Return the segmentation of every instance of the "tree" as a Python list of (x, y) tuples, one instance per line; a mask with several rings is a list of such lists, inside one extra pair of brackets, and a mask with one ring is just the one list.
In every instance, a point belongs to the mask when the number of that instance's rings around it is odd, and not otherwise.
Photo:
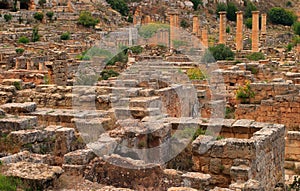
[(99, 21), (99, 20), (93, 17), (92, 17), (91, 13), (87, 11), (82, 11), (84, 12), (81, 12), (79, 17), (78, 24), (80, 24), (86, 27), (95, 27), (95, 26)]
[(110, 4), (111, 8), (119, 12), (121, 15), (126, 16), (128, 15), (129, 11), (129, 9), (125, 1), (123, 0), (107, 0), (107, 3)]
[(12, 20), (12, 15), (10, 14), (5, 14), (4, 17), (5, 21), (8, 22), (11, 20)]
[(236, 21), (236, 14), (237, 10), (238, 10), (236, 6), (233, 2), (229, 2), (227, 5), (227, 7), (226, 12), (227, 10), (226, 16), (228, 20), (232, 21)]
[(271, 9), (270, 9), (268, 13), (268, 17), (270, 21), (274, 24), (280, 24), (284, 25), (289, 26), (293, 25), (294, 22), (296, 22), (297, 16), (292, 12), (284, 9), (284, 8), (279, 7), (275, 7)]
[(188, 22), (186, 21), (188, 20), (182, 19), (180, 23), (180, 26), (183, 28), (188, 28), (190, 26)]
[(40, 35), (38, 33), (38, 28), (36, 27), (34, 27), (32, 33), (32, 42), (34, 42), (39, 41), (40, 37)]
[(52, 11), (51, 11), (50, 11), (46, 13), (46, 15), (49, 19), (51, 22), (54, 14)]
[(295, 34), (300, 35), (300, 22), (295, 22), (293, 26), (293, 27)]
[(252, 11), (256, 11), (257, 9), (257, 8), (252, 2), (248, 1), (244, 1), (247, 2), (246, 5), (246, 7), (244, 17), (247, 18), (252, 18)]
[(252, 18), (247, 18), (245, 22), (246, 27), (250, 29), (252, 29)]
[(197, 9), (198, 11), (199, 5), (203, 5), (203, 4), (202, 0), (191, 0), (191, 1), (193, 4), (193, 8), (196, 12)]
[(35, 17), (33, 18), (39, 21), (42, 21), (44, 17), (44, 14), (40, 12), (35, 12), (33, 16)]

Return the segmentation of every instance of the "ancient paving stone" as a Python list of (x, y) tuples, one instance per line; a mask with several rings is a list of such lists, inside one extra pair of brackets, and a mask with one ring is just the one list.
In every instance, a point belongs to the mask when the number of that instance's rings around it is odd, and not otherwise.
[(2, 105), (1, 108), (8, 113), (11, 114), (27, 113), (34, 112), (36, 110), (37, 106), (35, 102), (26, 102), (24, 103), (10, 103)]

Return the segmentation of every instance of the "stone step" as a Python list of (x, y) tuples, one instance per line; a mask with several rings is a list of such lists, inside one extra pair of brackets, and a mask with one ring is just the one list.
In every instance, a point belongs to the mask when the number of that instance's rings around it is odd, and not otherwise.
[(248, 166), (244, 165), (241, 165), (237, 166), (232, 166), (230, 169), (230, 174), (232, 181), (237, 182), (245, 182), (249, 180), (251, 175), (251, 168)]
[(148, 108), (146, 109), (138, 107), (130, 107), (128, 108), (114, 108), (114, 110), (117, 120), (121, 120), (131, 118), (137, 119), (141, 119), (147, 116), (154, 116), (159, 115), (161, 114), (161, 110), (158, 108)]
[(1, 117), (0, 120), (0, 134), (7, 134), (13, 131), (23, 130), (28, 129), (32, 129), (36, 127), (37, 125), (37, 117), (31, 116), (22, 116), (6, 115)]
[(129, 107), (138, 107), (146, 109), (149, 108), (160, 108), (162, 107), (162, 103), (160, 97), (158, 96), (153, 96), (151, 97), (139, 97), (131, 98), (130, 101)]
[(27, 113), (34, 112), (36, 110), (37, 106), (35, 102), (26, 102), (24, 103), (8, 103), (0, 106), (0, 108), (4, 110), (6, 113), (10, 114), (14, 114)]

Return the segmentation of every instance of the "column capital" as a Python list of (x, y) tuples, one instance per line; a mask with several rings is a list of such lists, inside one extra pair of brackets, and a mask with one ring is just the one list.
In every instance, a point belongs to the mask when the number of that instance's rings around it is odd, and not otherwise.
[(226, 11), (222, 11), (218, 12), (220, 15), (223, 15), (227, 13)]
[(259, 14), (260, 11), (252, 11), (252, 14)]
[(234, 12), (237, 14), (243, 14), (243, 11), (236, 11), (238, 12)]

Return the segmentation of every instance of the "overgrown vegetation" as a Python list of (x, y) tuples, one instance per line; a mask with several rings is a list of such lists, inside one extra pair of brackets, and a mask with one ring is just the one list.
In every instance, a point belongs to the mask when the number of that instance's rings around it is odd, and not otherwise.
[(200, 8), (198, 7), (203, 5), (203, 1), (201, 0), (191, 0), (191, 1), (193, 4), (193, 8), (195, 11), (199, 9)]
[(242, 101), (240, 102), (243, 103), (249, 103), (250, 100), (249, 99), (254, 97), (255, 95), (255, 93), (252, 89), (251, 91), (250, 82), (246, 82), (246, 84), (242, 86), (239, 86), (237, 91), (236, 92), (236, 98)]
[(245, 7), (246, 5), (244, 17), (247, 19), (248, 18), (252, 18), (252, 11), (257, 11), (257, 7), (250, 1), (248, 0), (244, 2), (246, 3)]
[(106, 80), (110, 78), (111, 77), (115, 77), (119, 76), (119, 73), (115, 71), (110, 69), (111, 70), (103, 70), (100, 74), (100, 80)]
[(238, 10), (236, 6), (233, 2), (228, 2), (227, 4), (223, 3), (218, 3), (217, 5), (216, 12), (217, 16), (219, 16), (219, 12), (224, 11), (226, 11), (226, 16), (228, 20), (232, 21), (236, 21), (236, 13)]
[(292, 184), (289, 185), (288, 191), (300, 191), (300, 177), (298, 176), (294, 176), (294, 180), (293, 180)]
[(38, 33), (38, 27), (34, 27), (32, 31), (32, 42), (35, 42), (39, 41), (40, 37), (40, 35)]
[(126, 16), (128, 15), (129, 11), (129, 9), (126, 2), (123, 0), (106, 0), (109, 5), (110, 3), (111, 8), (119, 12), (121, 15)]
[(235, 113), (235, 109), (232, 107), (226, 107), (225, 112), (225, 119), (234, 119), (235, 118), (234, 111)]
[(23, 48), (17, 48), (15, 49), (16, 53), (21, 54), (25, 51)]
[(187, 76), (188, 76), (190, 80), (203, 80), (207, 78), (206, 74), (202, 72), (200, 68), (191, 68), (187, 70)]
[(15, 191), (20, 187), (18, 186), (22, 184), (21, 180), (20, 180), (16, 178), (11, 177), (7, 177), (1, 174), (0, 175), (0, 190), (3, 191)]
[(51, 22), (54, 15), (54, 12), (52, 11), (50, 11), (46, 13), (46, 15)]
[(247, 65), (246, 68), (247, 71), (251, 71), (252, 74), (257, 74), (259, 72), (258, 68), (252, 65)]
[(180, 23), (180, 26), (183, 28), (188, 28), (190, 25), (187, 20), (183, 19), (182, 19)]
[(87, 11), (82, 11), (84, 12), (81, 12), (79, 17), (78, 24), (82, 25), (86, 27), (95, 27), (95, 25), (99, 23), (99, 19), (94, 18), (91, 13)]
[(143, 25), (141, 26), (138, 31), (138, 34), (142, 37), (147, 39), (152, 37), (158, 30), (162, 29), (169, 30), (169, 25), (165, 24), (157, 23), (149, 23), (151, 24)]
[(216, 61), (214, 60), (233, 60), (235, 55), (234, 56), (234, 52), (228, 47), (223, 44), (219, 44), (213, 47), (209, 47), (205, 52), (203, 58), (202, 56), (202, 61), (206, 63), (211, 63)]
[(44, 7), (44, 5), (46, 2), (46, 0), (39, 0), (38, 2), (39, 6)]
[(265, 55), (261, 52), (255, 52), (253, 53), (252, 53), (246, 56), (247, 59), (254, 61), (264, 60), (265, 59)]
[(22, 43), (25, 44), (29, 43), (29, 39), (27, 37), (23, 36), (22, 36), (18, 39), (18, 43)]
[(293, 26), (293, 29), (296, 35), (300, 35), (300, 22), (295, 22)]
[(60, 36), (61, 41), (62, 40), (69, 40), (70, 38), (70, 33), (68, 32), (66, 32), (64, 33)]
[(245, 21), (245, 26), (250, 29), (252, 29), (252, 18), (247, 18)]
[(21, 90), (22, 88), (21, 83), (16, 81), (14, 81), (12, 85), (16, 87), (15, 88), (18, 90)]
[(10, 14), (4, 14), (4, 18), (6, 22), (8, 22), (12, 20), (12, 15)]
[(268, 13), (268, 19), (274, 24), (279, 24), (289, 26), (293, 25), (296, 21), (297, 17), (293, 12), (280, 7), (273, 7), (275, 8), (271, 8)]
[(35, 12), (33, 16), (34, 18), (35, 19), (39, 21), (42, 21), (44, 17), (44, 14), (41, 12)]

